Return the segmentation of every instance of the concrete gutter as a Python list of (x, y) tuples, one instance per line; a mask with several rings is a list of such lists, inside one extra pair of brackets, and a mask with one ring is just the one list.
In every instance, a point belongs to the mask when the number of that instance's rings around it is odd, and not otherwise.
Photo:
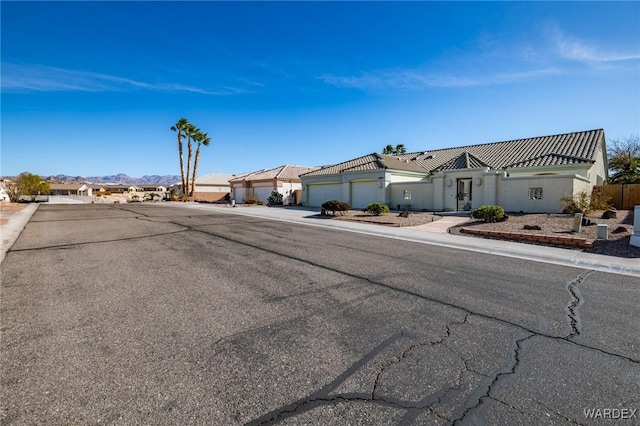
[(1, 242), (0, 251), (0, 263), (4, 259), (7, 252), (15, 242), (39, 206), (37, 203), (32, 203), (18, 212), (12, 213), (9, 221), (0, 227), (0, 238)]

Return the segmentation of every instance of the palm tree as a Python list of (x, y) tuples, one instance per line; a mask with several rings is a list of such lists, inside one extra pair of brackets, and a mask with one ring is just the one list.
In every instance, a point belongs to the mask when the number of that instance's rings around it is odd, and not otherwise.
[(395, 148), (390, 144), (383, 149), (382, 153), (388, 155), (393, 155), (395, 151)]
[(183, 147), (182, 140), (185, 135), (185, 131), (190, 124), (186, 118), (181, 118), (175, 125), (171, 127), (171, 130), (177, 132), (178, 147), (180, 167), (182, 188), (184, 193), (187, 183), (185, 177), (183, 155)]
[(407, 152), (406, 148), (404, 144), (397, 144), (395, 148), (395, 155), (401, 155), (406, 153)]
[(210, 144), (211, 140), (206, 133), (198, 132), (193, 136), (194, 140), (197, 144), (197, 148), (196, 150), (194, 162), (192, 182), (191, 191), (189, 195), (191, 197), (193, 197), (195, 189), (195, 182), (197, 174), (197, 170), (199, 159), (201, 147), (202, 145), (207, 146)]
[(194, 136), (201, 132), (194, 124), (189, 123), (185, 131), (188, 141), (187, 146), (188, 152), (188, 156), (186, 176), (186, 188), (184, 194), (189, 196), (192, 192), (190, 181), (190, 169), (193, 155), (192, 142)]

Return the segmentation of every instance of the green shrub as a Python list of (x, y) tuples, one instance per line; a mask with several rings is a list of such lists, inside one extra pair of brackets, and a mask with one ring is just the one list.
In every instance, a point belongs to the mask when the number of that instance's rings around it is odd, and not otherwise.
[(364, 210), (365, 212), (378, 216), (383, 215), (389, 213), (390, 210), (388, 205), (386, 204), (381, 203), (377, 202), (375, 202), (368, 204), (368, 205)]
[(351, 207), (348, 203), (337, 200), (329, 200), (322, 204), (322, 210), (333, 215), (337, 212), (343, 214), (347, 211), (351, 209)]
[(276, 190), (274, 190), (268, 198), (267, 200), (267, 204), (270, 205), (282, 205), (283, 203), (283, 195)]
[(502, 219), (505, 215), (505, 211), (501, 206), (493, 205), (487, 205), (471, 210), (471, 215), (473, 218), (481, 220), (485, 222), (496, 222)]
[(611, 207), (610, 201), (611, 197), (606, 197), (594, 189), (591, 195), (586, 191), (583, 191), (573, 196), (565, 197), (561, 199), (564, 213), (572, 214), (579, 213), (586, 215), (596, 210), (605, 210)]

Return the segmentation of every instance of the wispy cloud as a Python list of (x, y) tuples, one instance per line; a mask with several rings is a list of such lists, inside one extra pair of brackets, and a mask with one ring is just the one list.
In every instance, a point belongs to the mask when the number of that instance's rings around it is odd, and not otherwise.
[(126, 91), (134, 89), (170, 92), (187, 92), (208, 95), (228, 95), (246, 93), (246, 89), (233, 87), (224, 87), (214, 90), (207, 89), (176, 83), (151, 83), (107, 74), (37, 65), (20, 65), (3, 62), (1, 87), (3, 92), (113, 92)]
[(553, 51), (559, 58), (591, 63), (616, 62), (640, 59), (640, 51), (622, 50), (618, 47), (606, 46), (599, 45), (564, 34), (557, 25), (553, 24), (547, 27), (546, 33), (551, 43)]
[[(514, 84), (554, 76), (594, 72), (600, 72), (614, 68), (627, 70), (631, 66), (637, 69), (640, 52), (626, 51), (611, 47), (599, 46), (577, 38), (565, 35), (555, 23), (545, 26), (537, 39), (529, 37), (524, 41), (500, 39), (483, 33), (477, 40), (476, 49), (441, 57), (421, 68), (409, 68), (397, 67), (392, 69), (370, 70), (350, 75), (324, 74), (317, 78), (325, 83), (339, 88), (351, 88), (366, 91), (403, 91), (422, 90), (432, 88), (452, 88)], [(630, 66), (628, 61), (633, 61)]]
[(434, 73), (426, 71), (396, 69), (376, 71), (355, 76), (338, 76), (329, 73), (318, 78), (328, 84), (344, 88), (352, 88), (364, 90), (418, 90), (432, 88), (452, 88), (482, 86), (513, 83), (561, 73), (557, 68), (543, 68), (534, 70), (505, 72), (497, 72), (472, 75), (465, 75)]

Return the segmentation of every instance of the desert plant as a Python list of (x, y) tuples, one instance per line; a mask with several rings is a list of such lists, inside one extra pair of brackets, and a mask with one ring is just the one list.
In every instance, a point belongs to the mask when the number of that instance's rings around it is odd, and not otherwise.
[(243, 203), (252, 205), (257, 204), (259, 200), (256, 198), (254, 194), (246, 194), (243, 199)]
[(598, 191), (594, 190), (591, 194), (586, 191), (582, 191), (572, 196), (565, 197), (561, 199), (564, 213), (570, 214), (581, 213), (586, 215), (596, 210), (607, 210), (610, 206), (610, 197), (606, 197)]
[(473, 218), (481, 220), (485, 222), (496, 222), (502, 219), (505, 215), (505, 211), (501, 206), (493, 205), (487, 205), (474, 209), (472, 209), (470, 213)]
[(329, 200), (322, 204), (322, 209), (326, 212), (331, 213), (329, 214), (334, 215), (338, 212), (341, 214), (351, 209), (351, 207), (348, 203), (337, 200)]
[(282, 205), (283, 203), (283, 195), (276, 190), (273, 190), (270, 196), (268, 197), (267, 202), (268, 205)]
[(381, 203), (377, 202), (373, 202), (373, 203), (368, 204), (364, 211), (370, 214), (377, 216), (383, 215), (389, 213), (390, 210), (388, 205), (386, 204)]

